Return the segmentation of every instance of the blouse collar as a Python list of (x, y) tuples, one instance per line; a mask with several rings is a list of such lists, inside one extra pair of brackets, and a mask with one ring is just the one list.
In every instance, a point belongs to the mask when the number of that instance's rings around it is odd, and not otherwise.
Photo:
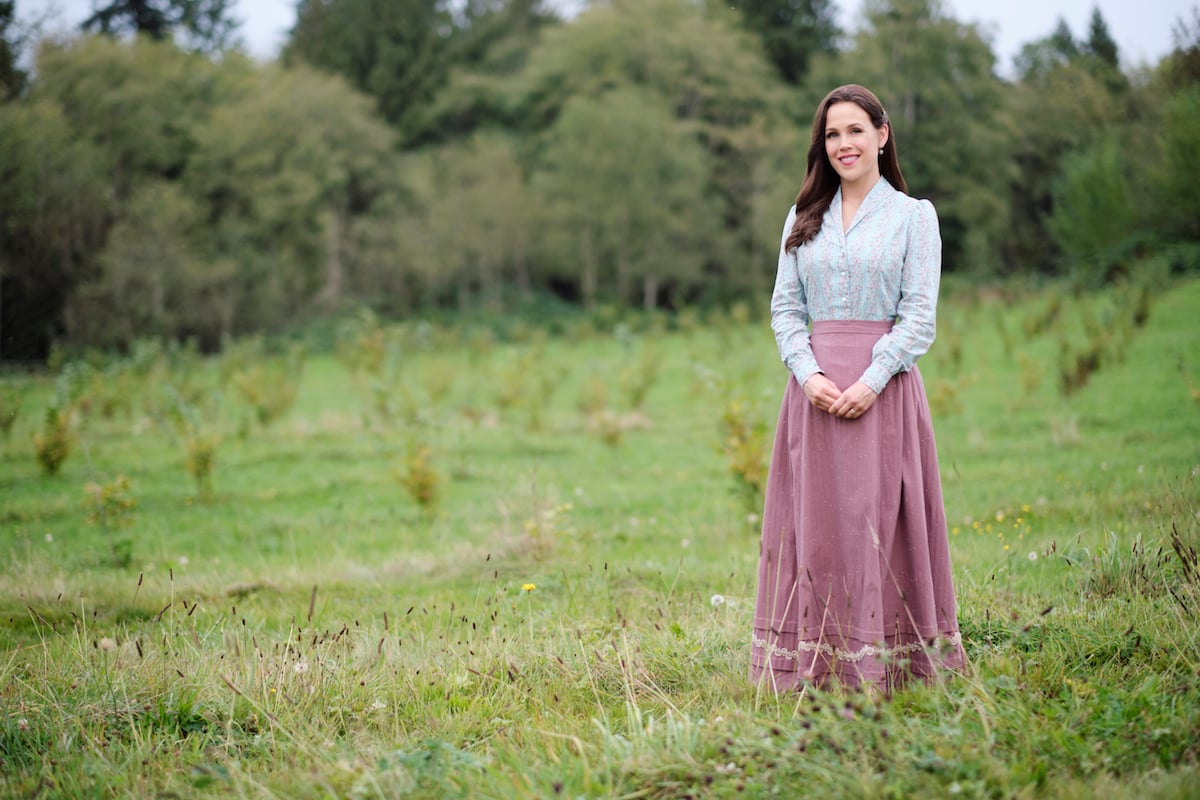
[[(859, 222), (866, 217), (869, 212), (896, 192), (886, 177), (881, 175), (875, 185), (870, 189), (845, 232), (847, 236)], [(842, 231), (841, 218), (842, 194), (841, 187), (839, 186), (831, 203), (827, 213), (833, 214), (837, 230)]]

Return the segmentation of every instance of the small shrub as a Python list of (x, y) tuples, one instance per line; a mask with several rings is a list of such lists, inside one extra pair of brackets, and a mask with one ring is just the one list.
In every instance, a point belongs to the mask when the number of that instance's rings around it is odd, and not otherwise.
[(92, 369), (80, 402), (88, 408), (89, 414), (94, 413), (107, 420), (129, 415), (133, 408), (134, 399), (139, 395), (139, 379), (129, 364), (124, 360), (115, 360), (102, 368), (93, 370)]
[(661, 354), (657, 349), (650, 346), (643, 346), (637, 359), (620, 371), (619, 381), (624, 397), (630, 410), (639, 410), (643, 407), (647, 394), (657, 381), (661, 372), (662, 358)]
[(544, 412), (559, 381), (553, 365), (547, 360), (543, 338), (537, 337), (533, 343), (519, 352), (500, 374), (495, 401), (501, 411), (520, 409), (525, 410), (526, 424), (529, 430), (541, 430)]
[(0, 385), (0, 435), (7, 439), (11, 436), (11, 432), (20, 414), (23, 398), (23, 392), (14, 385)]
[(185, 468), (195, 483), (198, 497), (207, 500), (213, 497), (213, 476), (216, 459), (216, 452), (221, 437), (212, 433), (206, 433), (190, 428), (185, 434), (184, 439), (186, 449)]
[(371, 309), (363, 309), (355, 318), (342, 326), (338, 334), (337, 354), (352, 374), (358, 376), (365, 375), (378, 377), (382, 375), (387, 365), (389, 352), (389, 338), (387, 332)]
[(436, 511), (440, 499), (441, 479), (433, 464), (433, 452), (429, 445), (418, 439), (413, 439), (408, 446), (402, 463), (394, 472), (395, 477), (409, 496), (422, 510), (427, 515), (433, 515)]
[(618, 448), (622, 444), (626, 427), (621, 416), (607, 408), (601, 408), (588, 416), (588, 426), (591, 431), (598, 435), (602, 442), (611, 448)]
[(68, 411), (63, 411), (52, 405), (46, 411), (43, 422), (42, 432), (34, 436), (35, 454), (43, 475), (50, 477), (57, 475), (72, 449), (74, 438), (72, 427), (72, 414)]
[(113, 481), (106, 483), (89, 482), (84, 485), (85, 505), (88, 510), (88, 522), (101, 530), (108, 537), (113, 565), (122, 568), (128, 567), (132, 560), (132, 541), (127, 537), (119, 537), (118, 532), (132, 524), (136, 501), (131, 493), (129, 479), (123, 475), (118, 475)]
[(1044, 368), (1041, 362), (1023, 352), (1019, 357), (1022, 389), (1026, 395), (1035, 393), (1040, 387), (1043, 379)]
[(1064, 396), (1071, 396), (1086, 386), (1094, 374), (1100, 369), (1106, 341), (1102, 338), (1092, 339), (1080, 349), (1075, 349), (1064, 339), (1060, 341), (1060, 350), (1058, 366), (1060, 390)]
[(1027, 339), (1031, 339), (1041, 335), (1058, 322), (1062, 313), (1064, 300), (1062, 294), (1056, 290), (1052, 290), (1049, 294), (1045, 306), (1025, 318), (1023, 329)]
[(962, 403), (958, 396), (958, 386), (954, 381), (938, 377), (932, 383), (932, 390), (929, 397), (929, 401), (932, 413), (937, 417), (942, 417), (962, 412)]
[(599, 413), (608, 407), (608, 389), (607, 382), (598, 374), (591, 372), (581, 385), (577, 405), (579, 411), (589, 418), (593, 415)]
[(767, 442), (767, 425), (748, 403), (738, 398), (731, 398), (726, 402), (720, 422), (723, 449), (731, 475), (734, 479), (736, 492), (748, 513), (761, 510), (765, 494), (768, 469)]
[(231, 377), (231, 383), (245, 401), (253, 408), (256, 420), (264, 428), (269, 426), (287, 413), (295, 403), (303, 373), (304, 359), (303, 349), (297, 346), (290, 349), (285, 356), (270, 357), (262, 354), (240, 367)]

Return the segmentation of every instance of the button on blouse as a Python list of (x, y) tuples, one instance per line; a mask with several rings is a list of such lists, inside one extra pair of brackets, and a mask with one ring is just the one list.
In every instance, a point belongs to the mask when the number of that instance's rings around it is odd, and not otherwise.
[(795, 206), (790, 210), (783, 230), (776, 281), (771, 303), (772, 325), (782, 359), (801, 385), (814, 373), (822, 371), (813, 356), (808, 332), (812, 320), (891, 320), (894, 328), (874, 345), (871, 363), (859, 380), (879, 394), (893, 375), (910, 369), (934, 341), (936, 329), (936, 305), (940, 280), (941, 242), (936, 212), (930, 201), (914, 199), (896, 189), (882, 177), (864, 199), (848, 228), (843, 233), (841, 192), (839, 188), (823, 218), (821, 229), (812, 240), (788, 253), (785, 243), (795, 221)]

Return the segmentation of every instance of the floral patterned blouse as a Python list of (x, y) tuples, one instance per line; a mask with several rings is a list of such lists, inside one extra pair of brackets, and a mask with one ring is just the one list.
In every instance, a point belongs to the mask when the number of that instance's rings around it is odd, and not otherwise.
[(895, 326), (874, 345), (871, 363), (859, 380), (879, 394), (893, 375), (909, 370), (934, 341), (941, 260), (941, 243), (937, 214), (931, 202), (908, 197), (882, 177), (868, 193), (844, 234), (842, 223), (842, 194), (839, 188), (823, 218), (822, 227), (813, 239), (789, 253), (784, 247), (795, 220), (795, 206), (790, 210), (783, 231), (776, 282), (771, 303), (772, 325), (782, 359), (801, 386), (812, 374), (822, 371), (812, 353), (809, 336), (809, 320), (893, 320)]

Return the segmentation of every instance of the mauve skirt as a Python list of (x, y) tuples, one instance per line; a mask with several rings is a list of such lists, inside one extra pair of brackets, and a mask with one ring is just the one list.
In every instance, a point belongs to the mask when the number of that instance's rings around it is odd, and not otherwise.
[[(960, 670), (965, 664), (957, 619), (936, 447), (926, 394), (916, 367), (893, 376), (870, 409), (860, 418), (846, 421), (812, 407), (794, 376), (788, 381), (778, 422), (766, 491), (750, 669), (751, 680), (780, 692), (810, 684), (823, 686), (838, 682), (853, 688), (868, 683), (890, 691), (914, 676), (928, 680), (944, 670)], [(816, 362), (836, 385), (845, 389), (858, 379), (871, 362), (873, 344), (891, 329), (891, 321), (815, 321), (810, 339)]]

